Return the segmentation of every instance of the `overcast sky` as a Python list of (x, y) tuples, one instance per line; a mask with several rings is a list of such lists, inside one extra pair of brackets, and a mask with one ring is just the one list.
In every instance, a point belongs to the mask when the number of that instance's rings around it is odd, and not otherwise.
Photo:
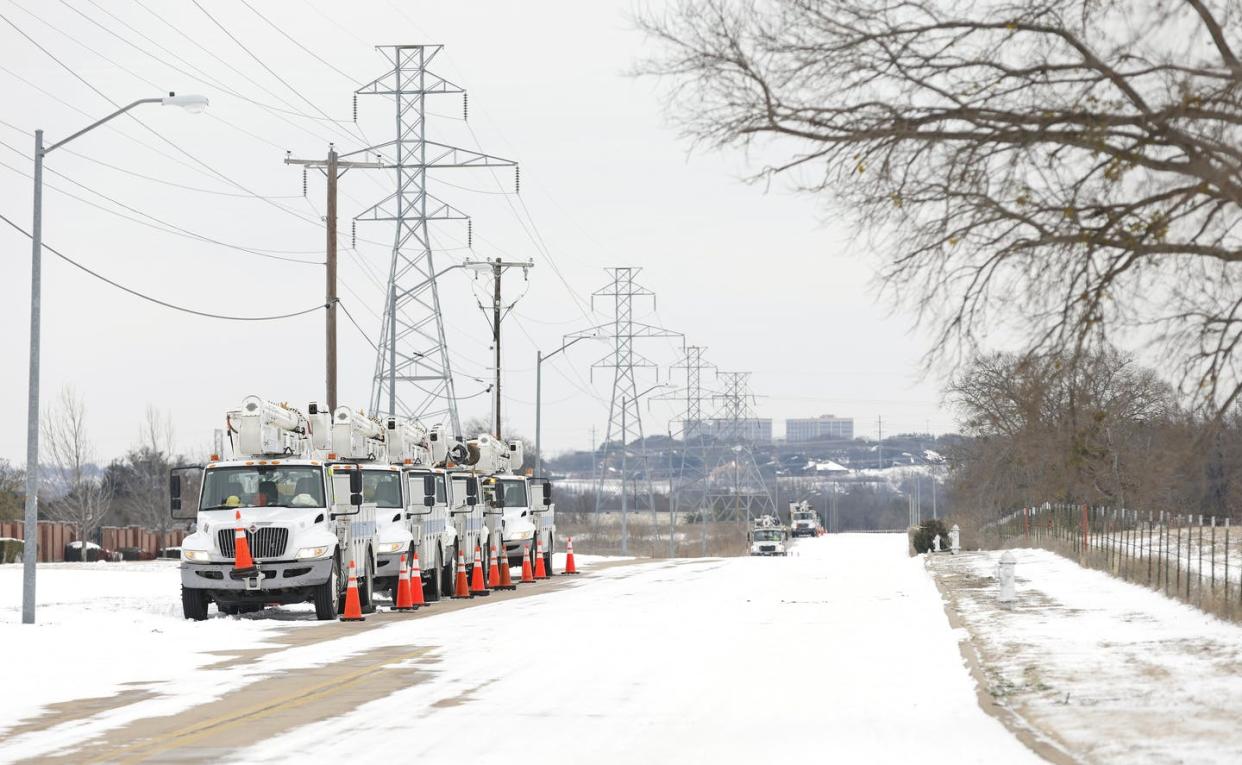
[[(579, 308), (606, 281), (608, 266), (636, 266), (659, 302), (639, 317), (681, 332), (723, 371), (752, 371), (759, 415), (774, 418), (779, 436), (785, 418), (830, 413), (855, 417), (858, 435), (874, 435), (879, 415), (887, 432), (953, 428), (940, 403), (940, 381), (919, 374), (927, 338), (912, 330), (914, 317), (877, 300), (871, 282), (879, 258), (851, 239), (849, 225), (820, 200), (741, 182), (749, 167), (743, 155), (692, 152), (665, 120), (656, 83), (626, 75), (647, 44), (627, 20), (631, 2), (318, 3), (251, 1), (251, 5), (339, 72), (295, 46), (238, 0), (202, 4), (254, 57), (190, 2), (68, 0), (66, 4), (0, 0), (0, 12), (77, 73), (79, 81), (6, 23), (0, 26), (0, 213), (30, 227), (32, 131), (41, 126), (51, 144), (112, 109), (84, 80), (118, 103), (172, 91), (209, 95), (212, 107), (201, 116), (152, 105), (134, 113), (160, 137), (125, 117), (49, 155), (45, 180), (44, 242), (127, 287), (192, 309), (232, 315), (281, 315), (323, 300), (323, 180), (312, 175), (303, 199), (301, 171), (283, 164), (284, 153), (321, 158), (332, 140), (343, 153), (394, 138), (392, 102), (361, 96), (357, 127), (352, 122), (352, 91), (389, 68), (375, 45), (441, 43), (447, 47), (432, 69), (469, 89), (470, 122), (462, 123), (459, 97), (432, 98), (429, 137), (520, 161), (521, 199), (513, 198), (510, 171), (455, 170), (439, 173), (430, 190), (473, 216), (474, 253), (465, 250), (465, 227), (447, 223), (432, 230), (442, 266), (469, 256), (536, 260), (528, 284), (514, 271), (504, 281), (507, 297), (525, 293), (504, 326), (505, 418), (524, 434), (534, 435), (534, 351), (556, 349), (564, 334), (607, 319)], [(172, 415), (181, 449), (205, 449), (227, 410), (251, 393), (300, 405), (323, 398), (323, 312), (276, 322), (227, 322), (173, 312), (101, 283), (48, 253), (44, 260), (43, 391), (45, 406), (65, 384), (84, 396), (100, 458), (106, 460), (132, 444), (148, 403)], [(357, 250), (350, 250), (350, 218), (393, 191), (392, 175), (356, 169), (340, 182), (341, 300), (371, 339), (377, 339), (392, 232), (390, 224), (359, 224)], [(589, 368), (610, 349), (587, 340), (544, 367), (544, 442), (550, 451), (589, 447), (594, 424), (603, 436), (612, 371)], [(0, 458), (24, 457), (30, 268), (28, 239), (0, 225), (4, 270)], [(475, 299), (490, 285), (457, 270), (441, 280), (446, 324), (464, 418), (488, 413), (489, 336)], [(341, 404), (367, 405), (376, 355), (361, 332), (341, 317)], [(641, 351), (665, 367), (677, 359), (676, 343), (656, 339)], [(648, 433), (663, 433), (676, 405), (656, 403), (645, 422)], [(545, 240), (551, 261), (535, 247), (534, 238)], [(203, 238), (169, 234), (172, 225)]]

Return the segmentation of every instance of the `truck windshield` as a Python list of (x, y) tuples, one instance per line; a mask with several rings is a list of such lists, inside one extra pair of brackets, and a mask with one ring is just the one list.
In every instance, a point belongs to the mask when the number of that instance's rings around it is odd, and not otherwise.
[(497, 483), (503, 493), (503, 507), (508, 508), (524, 507), (528, 506), (526, 487), (526, 482), (523, 480), (500, 480)]
[(782, 532), (775, 530), (759, 530), (754, 532), (754, 540), (762, 542), (769, 542), (780, 541), (782, 537)]
[(201, 511), (237, 507), (325, 507), (322, 470), (308, 466), (278, 466), (248, 466), (212, 468), (206, 471), (202, 493)]
[(794, 513), (794, 519), (799, 521), (808, 520), (813, 520), (815, 514), (809, 513), (804, 512)]
[(378, 508), (402, 508), (400, 480), (400, 473), (396, 471), (387, 471), (363, 470), (363, 503), (375, 503)]

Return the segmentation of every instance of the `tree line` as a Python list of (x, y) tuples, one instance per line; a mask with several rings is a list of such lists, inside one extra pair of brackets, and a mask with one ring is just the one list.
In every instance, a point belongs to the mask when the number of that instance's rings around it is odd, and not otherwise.
[[(39, 495), (39, 518), (72, 524), (79, 540), (95, 541), (100, 527), (136, 525), (163, 533), (172, 527), (166, 497), (169, 468), (181, 461), (175, 446), (175, 431), (170, 416), (148, 405), (134, 441), (124, 454), (101, 466), (89, 426), (88, 409), (84, 399), (74, 388), (66, 386), (42, 415), (40, 440), (43, 454)], [(0, 459), (0, 520), (23, 520), (25, 498), (25, 470)]]

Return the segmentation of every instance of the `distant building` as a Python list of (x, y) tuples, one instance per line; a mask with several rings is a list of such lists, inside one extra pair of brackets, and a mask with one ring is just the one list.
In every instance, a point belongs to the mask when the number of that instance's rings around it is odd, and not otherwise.
[(736, 431), (734, 420), (718, 419), (686, 422), (685, 427), (685, 438), (690, 439), (702, 437), (720, 440), (730, 440), (737, 439), (753, 443), (770, 443), (772, 439), (772, 420), (768, 418), (744, 418), (736, 421)]
[(854, 418), (840, 417), (828, 414), (813, 418), (796, 418), (786, 420), (786, 438), (788, 442), (834, 439), (851, 440), (854, 436)]

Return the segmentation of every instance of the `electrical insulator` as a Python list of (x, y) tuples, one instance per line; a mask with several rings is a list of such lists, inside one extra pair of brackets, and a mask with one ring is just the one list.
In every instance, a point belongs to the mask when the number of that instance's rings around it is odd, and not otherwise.
[(357, 95), (356, 92), (353, 96), (353, 120), (356, 124), (358, 113), (358, 102)]
[(307, 169), (304, 166), (302, 176), (302, 188), (303, 196), (306, 197), (308, 193)]
[(351, 249), (356, 249), (356, 220), (351, 221)]
[(463, 92), (463, 121), (468, 121), (468, 93)]
[(520, 166), (515, 165), (515, 193), (520, 195)]
[(467, 249), (472, 248), (472, 220), (468, 219), (467, 224)]

